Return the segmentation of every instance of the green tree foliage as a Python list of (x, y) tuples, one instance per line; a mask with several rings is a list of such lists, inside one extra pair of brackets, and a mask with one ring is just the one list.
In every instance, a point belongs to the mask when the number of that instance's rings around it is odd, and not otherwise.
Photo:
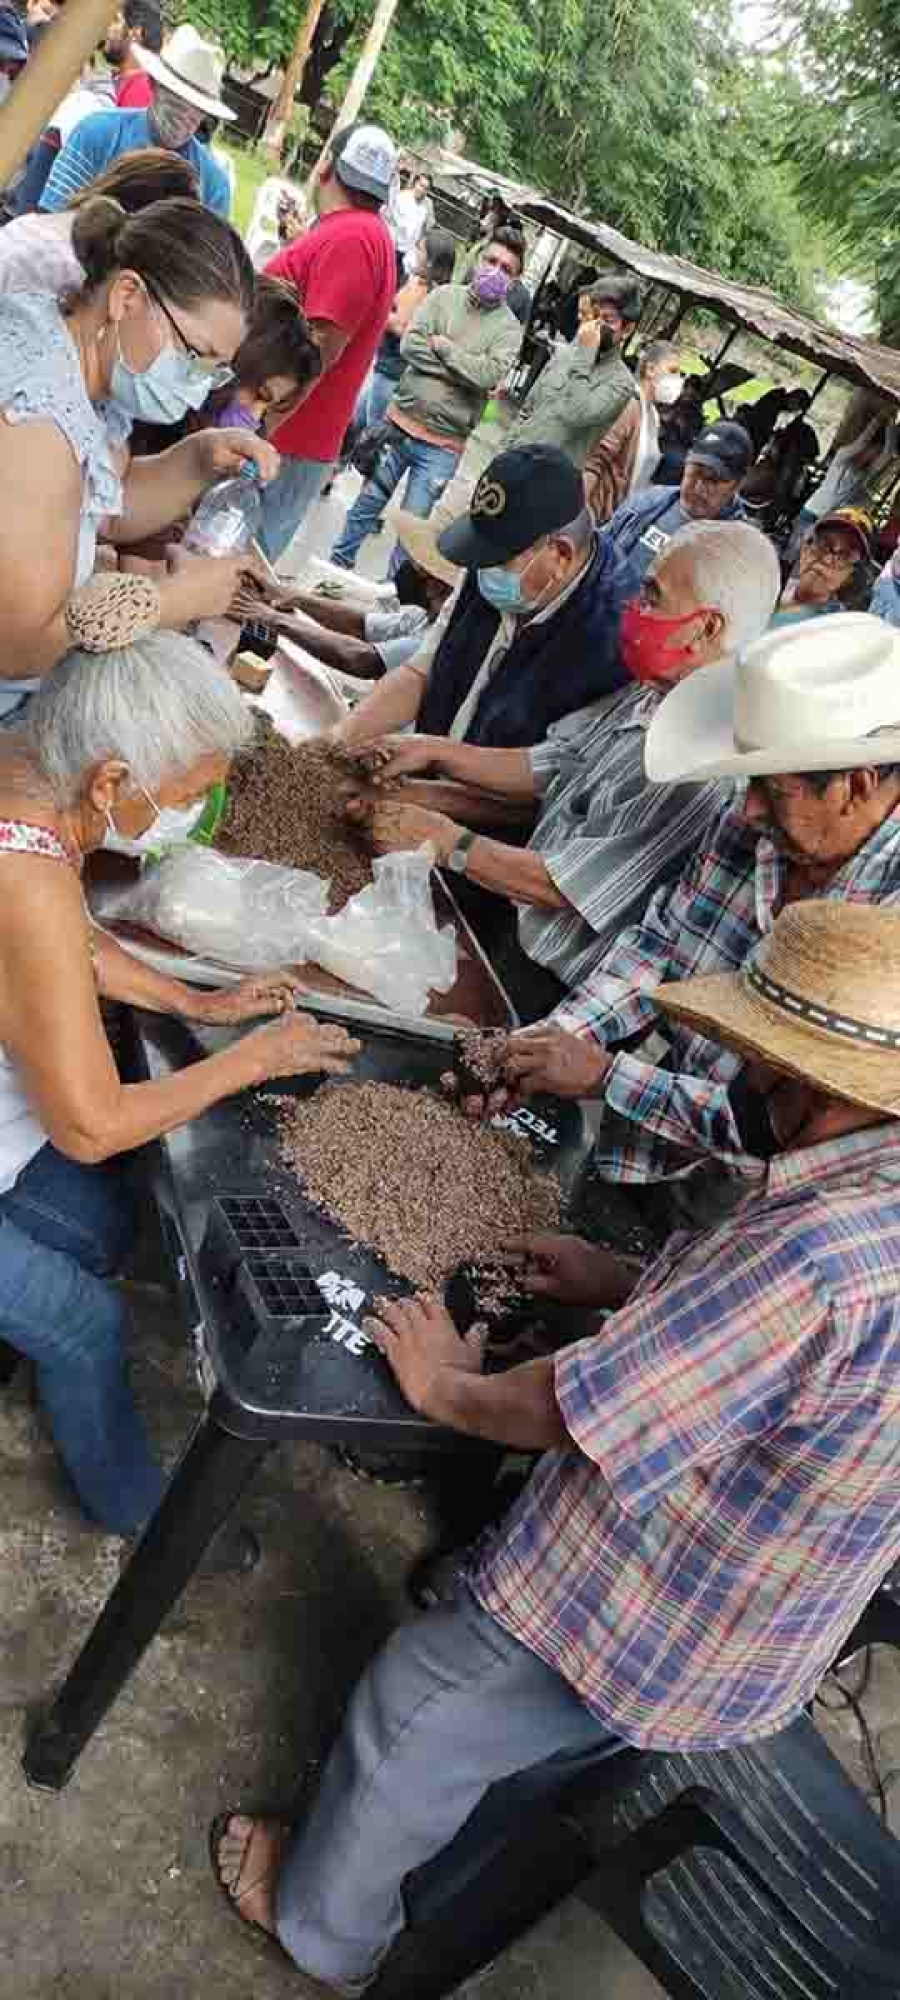
[(774, 0), (771, 25), (773, 39), (782, 45), (800, 80), (782, 129), (782, 148), (808, 215), (828, 215), (832, 229), (839, 233), (848, 263), (874, 279), (883, 329), (889, 338), (900, 333), (900, 8), (896, 0)]
[[(461, 133), (464, 148), (489, 168), (526, 179), (636, 238), (751, 282), (766, 284), (807, 309), (816, 309), (816, 282), (833, 260), (826, 232), (799, 218), (793, 167), (776, 159), (776, 139), (785, 122), (784, 92), (797, 89), (784, 66), (759, 61), (732, 39), (731, 0), (489, 0), (401, 0), (369, 92), (366, 108), (406, 143)], [(293, 41), (302, 0), (179, 0), (194, 21), (216, 34), (236, 62), (260, 68), (283, 61)], [(370, 18), (373, 0), (327, 0), (304, 81), (303, 99), (312, 108), (340, 100)]]

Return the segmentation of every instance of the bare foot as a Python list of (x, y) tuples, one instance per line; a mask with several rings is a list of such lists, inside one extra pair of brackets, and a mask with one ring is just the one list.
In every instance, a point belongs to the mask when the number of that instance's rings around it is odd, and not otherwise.
[(214, 1859), (218, 1879), (240, 1915), (247, 1923), (275, 1936), (275, 1889), (284, 1853), (293, 1830), (286, 1823), (231, 1815), (218, 1839)]

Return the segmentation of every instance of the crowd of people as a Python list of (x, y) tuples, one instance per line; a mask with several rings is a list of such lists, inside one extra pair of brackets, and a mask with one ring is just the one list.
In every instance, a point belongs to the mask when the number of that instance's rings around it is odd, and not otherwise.
[[(900, 740), (900, 571), (891, 560), (871, 596), (871, 481), (895, 445), (881, 417), (841, 450), (799, 511), (787, 559), (749, 515), (745, 490), (760, 456), (806, 416), (803, 392), (777, 388), (745, 413), (693, 429), (677, 480), (665, 477), (663, 424), (686, 380), (677, 344), (657, 338), (629, 362), (643, 303), (630, 275), (591, 271), (559, 348), (516, 402), (507, 382), (520, 350), (525, 237), (504, 209), (486, 206), (472, 262), (455, 257), (423, 174), (401, 173), (391, 137), (366, 121), (336, 132), (314, 182), (315, 220), (291, 235), (260, 276), (229, 219), (230, 183), (204, 123), (227, 117), (220, 52), (187, 22), (165, 39), (152, 0), (129, 0), (106, 38), (102, 96), (86, 75), (25, 163), (0, 240), (0, 859), (0, 1336), (31, 1359), (57, 1448), (87, 1516), (110, 1534), (137, 1536), (158, 1506), (164, 1476), (129, 1387), (119, 1269), (132, 1222), (126, 1156), (238, 1091), (281, 1075), (352, 1073), (359, 1043), (298, 1013), (296, 981), (281, 970), (211, 994), (151, 970), (89, 921), (80, 876), (99, 847), (138, 857), (186, 834), (252, 732), (249, 708), (230, 676), (190, 633), (205, 619), (249, 617), (261, 592), (309, 651), (371, 685), (333, 734), (377, 792), (348, 806), (377, 855), (430, 845), (518, 1012), (495, 1087), (459, 1102), (473, 1119), (507, 1112), (545, 1093), (584, 1104), (594, 1133), (590, 1170), (659, 1247), (645, 1268), (570, 1234), (496, 1245), (523, 1295), (577, 1309), (578, 1338), (497, 1374), (432, 1296), (378, 1305), (370, 1330), (409, 1403), (442, 1425), (527, 1455), (534, 1469), (474, 1551), (451, 1550), (424, 1613), (398, 1631), (363, 1677), (304, 1824), (226, 1812), (210, 1836), (218, 1883), (246, 1921), (276, 1935), (297, 1968), (340, 1995), (363, 1993), (403, 1927), (403, 1880), (451, 1840), (491, 1785), (540, 1767), (548, 1787), (575, 1753), (728, 1745), (770, 1734), (801, 1711), (900, 1547)], [(248, 468), (261, 487), (260, 549), (277, 563), (309, 515), (354, 428), (374, 437), (372, 466), (332, 552), (345, 570), (388, 512), (396, 603), (368, 613), (273, 577), (256, 550), (220, 557), (184, 552), (177, 531), (215, 481)], [(101, 1011), (107, 999), (219, 1025), (274, 1017), (165, 1081), (122, 1082)], [(29, 24), (0, 6), (0, 70), (29, 60)]]

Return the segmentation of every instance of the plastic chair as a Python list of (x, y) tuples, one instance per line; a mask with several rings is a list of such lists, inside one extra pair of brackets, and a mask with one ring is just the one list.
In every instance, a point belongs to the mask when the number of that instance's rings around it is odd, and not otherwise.
[[(612, 1760), (584, 1757), (564, 1785), (547, 1797), (553, 1766), (544, 1766), (490, 1792), (450, 1847), (405, 1884), (408, 1930), (372, 1988), (372, 2000), (445, 2000), (571, 1892), (599, 1913), (675, 2000), (873, 2000), (880, 1994), (900, 1995), (900, 1844), (884, 1828), (813, 1725), (805, 1716), (758, 1746), (698, 1755), (626, 1753)], [(878, 1592), (840, 1654), (841, 1661), (871, 1642), (900, 1643), (900, 1607), (885, 1590)]]

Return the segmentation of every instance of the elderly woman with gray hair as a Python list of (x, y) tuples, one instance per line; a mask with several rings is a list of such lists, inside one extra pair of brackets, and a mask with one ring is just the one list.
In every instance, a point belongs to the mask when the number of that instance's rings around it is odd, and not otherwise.
[[(111, 1533), (133, 1534), (157, 1506), (164, 1481), (131, 1396), (124, 1349), (125, 1313), (121, 1295), (107, 1280), (127, 1246), (130, 1230), (127, 1176), (116, 1157), (180, 1125), (234, 1092), (278, 1076), (347, 1070), (356, 1046), (341, 1030), (319, 1026), (294, 1011), (294, 982), (285, 974), (248, 981), (226, 992), (200, 993), (148, 969), (90, 924), (80, 880), (84, 857), (108, 842), (158, 840), (167, 818), (199, 803), (249, 738), (249, 715), (231, 681), (187, 638), (154, 635), (114, 652), (69, 655), (42, 681), (21, 731), (0, 737), (0, 1327), (0, 1337), (32, 1359), (57, 1447), (87, 1514)], [(118, 1074), (100, 1015), (101, 996), (204, 1022), (233, 1022), (269, 1014), (279, 1017), (166, 1080), (124, 1084)]]

